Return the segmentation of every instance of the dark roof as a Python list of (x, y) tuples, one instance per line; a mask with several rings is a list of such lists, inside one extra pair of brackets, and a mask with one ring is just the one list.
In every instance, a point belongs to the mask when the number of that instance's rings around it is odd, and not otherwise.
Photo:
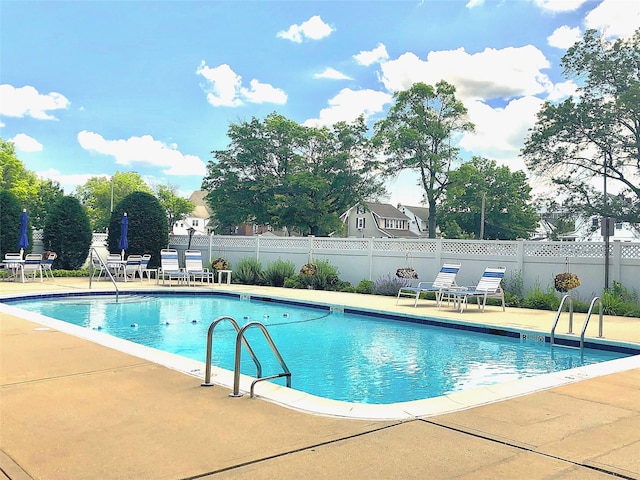
[(406, 220), (408, 217), (403, 213), (396, 208), (389, 204), (382, 204), (378, 203), (366, 202), (369, 209), (373, 213), (382, 218), (386, 218), (399, 219)]
[(427, 207), (410, 206), (406, 205), (402, 205), (402, 207), (406, 208), (408, 210), (414, 215), (420, 219), (423, 220), (428, 220), (429, 216), (429, 208)]

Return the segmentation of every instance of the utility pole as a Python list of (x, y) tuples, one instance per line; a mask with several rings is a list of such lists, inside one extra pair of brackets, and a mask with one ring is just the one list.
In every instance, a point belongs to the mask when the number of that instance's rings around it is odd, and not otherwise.
[(482, 195), (481, 210), (481, 217), (480, 232), (479, 239), (483, 241), (484, 234), (485, 214), (486, 194), (484, 191)]

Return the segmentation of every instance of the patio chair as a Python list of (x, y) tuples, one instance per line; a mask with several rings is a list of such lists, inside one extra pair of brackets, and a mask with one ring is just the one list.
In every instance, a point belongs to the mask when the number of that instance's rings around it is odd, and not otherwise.
[[(475, 298), (479, 309), (485, 310), (487, 298), (500, 298), (502, 302), (502, 309), (505, 311), (504, 291), (501, 287), (501, 282), (504, 277), (506, 271), (506, 267), (487, 267), (476, 287), (462, 287), (456, 290), (455, 288), (444, 291), (442, 295), (449, 295), (454, 301), (454, 307), (459, 307), (461, 313), (467, 307), (469, 298)], [(479, 302), (482, 297), (482, 304)]]
[(94, 279), (99, 280), (102, 275), (104, 274), (106, 278), (105, 268), (100, 258), (94, 257), (96, 256), (91, 255), (92, 267), (92, 272), (91, 279), (93, 280)]
[(142, 280), (142, 276), (140, 273), (140, 268), (142, 260), (142, 255), (129, 255), (123, 268), (123, 275), (125, 282), (129, 279), (135, 280), (136, 274), (139, 274), (141, 282)]
[(416, 307), (421, 293), (426, 292), (435, 292), (436, 303), (439, 307), (443, 298), (443, 292), (456, 286), (455, 280), (461, 265), (460, 263), (444, 263), (433, 282), (420, 282), (415, 286), (409, 286), (400, 288), (398, 292), (396, 305), (398, 304), (401, 296), (407, 296), (414, 297), (414, 307)]
[(24, 262), (22, 265), (22, 274), (23, 272), (22, 280), (23, 282), (31, 275), (35, 281), (38, 273), (40, 274), (40, 282), (44, 281), (43, 280), (43, 276), (41, 264), (42, 262), (42, 254), (27, 254)]
[(111, 273), (114, 278), (117, 278), (122, 275), (125, 262), (122, 259), (121, 254), (108, 254), (107, 257), (106, 264), (107, 268)]
[(57, 257), (57, 254), (54, 252), (48, 252), (47, 256), (43, 259), (41, 264), (42, 270), (46, 277), (53, 279), (54, 277), (52, 271), (52, 266), (54, 261)]
[(148, 279), (150, 283), (151, 279), (151, 274), (154, 273), (157, 280), (157, 274), (158, 270), (153, 268), (148, 268), (149, 263), (151, 258), (151, 254), (143, 254), (142, 257), (139, 270), (141, 279), (145, 279), (145, 275)]
[(9, 275), (8, 280), (16, 280), (19, 274), (23, 282), (24, 281), (23, 266), (23, 262), (21, 253), (6, 253), (2, 264), (3, 270), (7, 271)]
[(194, 282), (198, 279), (203, 282), (211, 283), (214, 273), (203, 267), (201, 250), (185, 250), (185, 270), (190, 277)]
[(160, 253), (161, 255), (161, 267), (159, 275), (162, 275), (162, 280), (164, 285), (165, 279), (169, 279), (169, 286), (171, 286), (172, 279), (176, 279), (179, 284), (185, 282), (190, 285), (190, 278), (187, 272), (179, 266), (177, 249), (162, 249)]

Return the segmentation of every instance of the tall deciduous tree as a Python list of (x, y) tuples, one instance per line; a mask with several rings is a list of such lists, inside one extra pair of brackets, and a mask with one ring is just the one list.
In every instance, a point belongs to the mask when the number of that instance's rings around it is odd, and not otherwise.
[(375, 176), (375, 164), (366, 134), (367, 129), (362, 117), (352, 124), (341, 122), (329, 128), (315, 128), (303, 126), (273, 112), (262, 121), (253, 117), (251, 121), (230, 125), (228, 132), (230, 140), (229, 148), (212, 152), (216, 160), (209, 162), (207, 176), (203, 179), (202, 188), (208, 191), (207, 200), (219, 225), (223, 228), (253, 222), (278, 228), (285, 227), (316, 235), (328, 234), (340, 227), (339, 215), (357, 202), (384, 191), (380, 178)]
[(449, 185), (446, 192), (446, 198), (441, 204), (438, 216), (440, 225), (444, 223), (443, 234), (449, 238), (479, 238), (513, 240), (519, 238), (528, 238), (537, 227), (538, 217), (531, 202), (531, 188), (528, 183), (525, 173), (521, 171), (511, 172), (507, 166), (498, 166), (494, 160), (476, 157), (470, 161), (461, 165), (459, 169), (451, 171), (449, 175)]
[(83, 185), (77, 187), (74, 195), (87, 209), (93, 231), (98, 232), (106, 231), (109, 224), (112, 209), (116, 205), (124, 198), (131, 193), (135, 191), (140, 191), (152, 193), (151, 189), (144, 181), (137, 172), (116, 172), (111, 178), (103, 177), (92, 177)]
[(421, 83), (416, 83), (408, 90), (394, 93), (395, 103), (390, 109), (386, 117), (375, 125), (375, 140), (387, 157), (384, 173), (393, 175), (405, 170), (411, 170), (417, 172), (420, 178), (419, 182), (430, 211), (428, 226), (430, 238), (435, 238), (436, 230), (436, 206), (446, 189), (452, 162), (458, 158), (458, 148), (452, 146), (452, 142), (457, 134), (474, 130), (474, 125), (467, 120), (467, 110), (461, 102), (456, 99), (454, 86), (444, 81), (439, 81), (435, 87)]
[(37, 192), (35, 196), (31, 197), (28, 201), (27, 209), (29, 213), (29, 218), (34, 229), (43, 229), (52, 208), (61, 198), (65, 196), (63, 190), (58, 182), (51, 180), (38, 180), (37, 185)]
[(191, 201), (177, 195), (177, 187), (170, 185), (159, 185), (155, 187), (155, 194), (160, 204), (166, 213), (169, 227), (170, 232), (171, 231), (175, 222), (182, 220), (185, 218), (194, 210), (195, 206)]
[[(548, 176), (557, 184), (562, 186), (569, 199), (567, 204), (588, 215), (595, 214), (636, 222), (640, 217), (640, 184), (638, 180), (640, 172), (640, 29), (631, 39), (608, 42), (595, 30), (587, 30), (580, 41), (568, 50), (562, 60), (565, 75), (578, 81), (578, 95), (558, 104), (544, 103), (522, 151), (528, 166), (534, 173)], [(593, 186), (603, 183), (607, 178), (610, 186), (621, 187), (622, 193), (615, 199), (609, 198)]]
[(38, 180), (36, 174), (26, 169), (23, 163), (17, 157), (15, 153), (15, 148), (13, 142), (5, 141), (0, 138), (0, 188), (10, 191), (16, 198), (20, 204), (26, 207), (30, 198), (36, 195), (38, 187)]

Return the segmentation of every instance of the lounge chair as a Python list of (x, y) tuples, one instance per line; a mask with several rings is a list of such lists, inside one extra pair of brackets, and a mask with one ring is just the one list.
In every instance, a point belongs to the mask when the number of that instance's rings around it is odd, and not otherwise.
[(420, 282), (415, 286), (409, 286), (400, 288), (398, 292), (396, 305), (398, 304), (401, 296), (407, 296), (414, 297), (414, 307), (416, 307), (421, 293), (426, 292), (434, 292), (436, 297), (436, 302), (439, 307), (443, 298), (443, 292), (456, 286), (455, 280), (461, 264), (457, 263), (444, 263), (433, 282)]
[(199, 279), (203, 282), (211, 283), (214, 273), (203, 267), (201, 250), (185, 250), (185, 270), (191, 279), (195, 282), (196, 279)]
[(179, 284), (185, 282), (190, 285), (190, 278), (187, 272), (179, 267), (178, 256), (177, 250), (173, 249), (161, 249), (161, 269), (159, 274), (162, 274), (163, 285), (166, 278), (169, 280), (169, 286), (171, 286), (172, 279), (177, 279)]
[(46, 258), (43, 258), (41, 265), (43, 272), (47, 278), (54, 278), (52, 271), (52, 266), (55, 259), (57, 258), (57, 254), (54, 252), (49, 252)]
[(121, 254), (108, 254), (107, 257), (106, 264), (107, 268), (111, 273), (114, 278), (120, 277), (123, 273), (124, 266), (126, 262), (122, 260)]
[[(476, 287), (463, 287), (459, 289), (454, 288), (443, 292), (443, 295), (447, 295), (454, 300), (454, 306), (459, 308), (462, 313), (467, 306), (469, 298), (476, 298), (478, 308), (484, 311), (487, 298), (500, 298), (502, 302), (502, 309), (505, 311), (504, 291), (501, 287), (501, 282), (504, 277), (506, 271), (506, 267), (487, 267)], [(482, 297), (482, 304), (479, 302)]]
[(105, 269), (101, 259), (96, 257), (96, 256), (91, 255), (92, 267), (92, 273), (91, 277), (92, 281), (94, 279), (99, 280), (104, 273), (106, 278)]
[(23, 281), (31, 275), (35, 281), (38, 273), (40, 274), (40, 282), (43, 282), (43, 277), (41, 264), (42, 260), (42, 254), (27, 254), (24, 262), (22, 265), (22, 274), (23, 272), (22, 280)]
[(137, 273), (139, 275), (142, 282), (142, 276), (140, 273), (140, 267), (142, 260), (142, 255), (129, 255), (124, 265), (123, 274), (125, 282), (129, 279), (134, 280)]
[(151, 258), (151, 254), (143, 254), (142, 257), (139, 270), (141, 279), (144, 279), (146, 276), (150, 283), (151, 280), (151, 275), (153, 272), (156, 276), (157, 281), (157, 269), (149, 268), (148, 265)]

